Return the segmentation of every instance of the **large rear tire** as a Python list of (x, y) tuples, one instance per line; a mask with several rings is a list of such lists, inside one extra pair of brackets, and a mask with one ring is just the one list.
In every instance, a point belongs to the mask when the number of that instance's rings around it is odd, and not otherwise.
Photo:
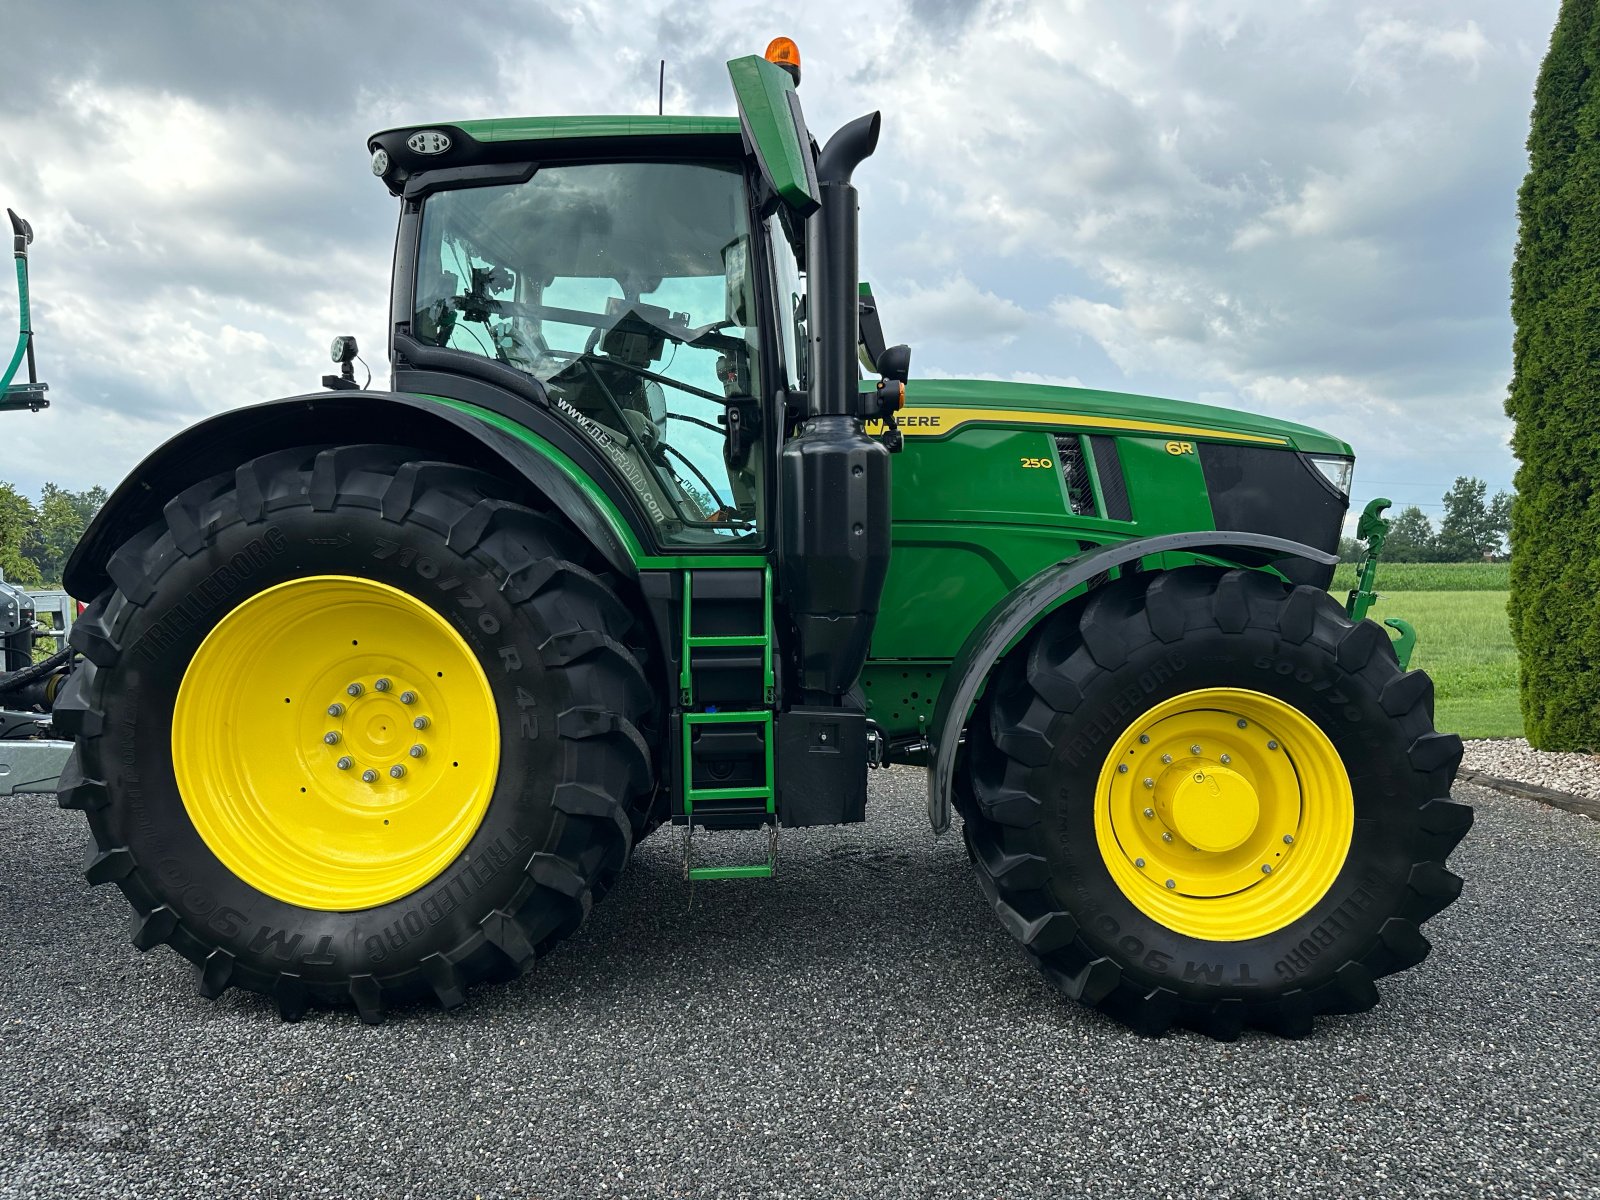
[(1460, 739), (1433, 730), (1433, 684), (1423, 672), (1400, 672), (1388, 635), (1371, 621), (1353, 625), (1327, 593), (1311, 587), (1289, 588), (1261, 572), (1192, 567), (1123, 577), (1047, 619), (999, 666), (969, 730), (967, 787), (960, 789), (966, 837), (982, 891), (1049, 980), (1066, 994), (1154, 1035), (1178, 1023), (1229, 1040), (1250, 1026), (1303, 1037), (1317, 1014), (1366, 1010), (1378, 1001), (1375, 979), (1419, 963), (1430, 947), (1419, 926), (1458, 896), (1462, 882), (1443, 862), (1471, 825), (1471, 808), (1446, 799), (1461, 755)]
[(61, 806), (85, 811), (93, 837), (86, 878), (118, 885), (134, 908), (133, 943), (144, 951), (164, 942), (197, 965), (200, 992), (214, 998), (230, 985), (273, 997), (283, 1018), (296, 1020), (311, 1006), (352, 1005), (371, 1023), (395, 1003), (430, 997), (451, 1008), (475, 981), (514, 977), (574, 930), (616, 879), (651, 808), (653, 689), (626, 641), (633, 619), (613, 591), (585, 566), (586, 546), (555, 519), (505, 499), (507, 487), (490, 476), (390, 446), (343, 446), (271, 453), (187, 490), (110, 559), (111, 588), (90, 606), (71, 635), (85, 660), (56, 706), (56, 722), (77, 740), (59, 789)]

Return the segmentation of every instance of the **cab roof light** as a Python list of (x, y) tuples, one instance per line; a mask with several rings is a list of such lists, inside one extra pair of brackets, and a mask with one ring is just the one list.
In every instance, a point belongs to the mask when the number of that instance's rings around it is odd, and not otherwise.
[(781, 36), (773, 39), (769, 44), (765, 52), (766, 60), (780, 66), (790, 74), (797, 86), (800, 82), (801, 74), (801, 59), (797, 44), (790, 38)]

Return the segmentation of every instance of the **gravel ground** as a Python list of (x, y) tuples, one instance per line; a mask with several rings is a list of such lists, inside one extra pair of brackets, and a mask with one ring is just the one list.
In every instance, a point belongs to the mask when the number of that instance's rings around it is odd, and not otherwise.
[(362, 1196), (999, 1197), (1091, 1196), (1600, 1197), (1600, 1122), (1595, 1065), (1600, 1035), (1600, 823), (1477, 788), (1458, 787), (1480, 818), (1451, 864), (1470, 880), (1462, 900), (1427, 926), (1438, 948), (1422, 967), (1382, 984), (1385, 1002), (1372, 1014), (1327, 1020), (1302, 1043), (1254, 1035), (1228, 1046), (1185, 1033), (1147, 1041), (1050, 993), (980, 904), (956, 836), (933, 841), (924, 824), (922, 773), (902, 768), (876, 778), (869, 824), (788, 834), (778, 880), (699, 885), (691, 903), (671, 834), (653, 837), (582, 933), (516, 985), (474, 993), (464, 1010), (403, 1012), (377, 1030), (337, 1013), (286, 1026), (256, 997), (199, 1000), (187, 966), (166, 950), (141, 957), (126, 943), (121, 895), (84, 886), (77, 873), (80, 821), (37, 795), (0, 803), (0, 1195), (22, 1197)]
[(1534, 784), (1575, 795), (1600, 800), (1600, 755), (1534, 750), (1524, 738), (1466, 740), (1462, 767), (1491, 776)]

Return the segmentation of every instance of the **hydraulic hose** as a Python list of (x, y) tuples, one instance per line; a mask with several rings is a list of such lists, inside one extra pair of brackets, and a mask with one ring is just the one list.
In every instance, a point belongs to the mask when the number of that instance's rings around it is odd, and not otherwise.
[(0, 694), (14, 692), (40, 680), (67, 666), (74, 652), (71, 648), (62, 650), (40, 662), (14, 672), (0, 675)]

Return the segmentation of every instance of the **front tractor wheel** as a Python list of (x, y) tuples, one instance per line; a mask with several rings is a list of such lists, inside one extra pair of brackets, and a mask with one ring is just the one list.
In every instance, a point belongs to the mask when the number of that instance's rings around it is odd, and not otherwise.
[(134, 907), (133, 942), (143, 950), (164, 942), (197, 964), (200, 991), (213, 998), (231, 985), (271, 996), (290, 1020), (314, 1005), (354, 1005), (364, 1020), (379, 1021), (390, 1004), (431, 996), (452, 1007), (475, 981), (516, 975), (573, 930), (615, 880), (650, 809), (652, 689), (627, 643), (628, 610), (584, 561), (585, 547), (551, 518), (503, 499), (503, 485), (485, 475), (388, 447), (355, 446), (274, 453), (188, 490), (111, 559), (113, 586), (79, 620), (73, 639), (86, 658), (57, 707), (57, 721), (77, 736), (59, 798), (87, 813), (94, 840), (86, 874), (92, 883), (116, 882)]
[(1193, 567), (1124, 577), (1049, 619), (1001, 665), (973, 721), (962, 802), (966, 836), (983, 892), (1050, 981), (1065, 993), (1153, 1034), (1179, 1023), (1226, 1039), (1251, 1026), (1302, 1037), (1320, 1013), (1363, 1011), (1377, 1003), (1376, 978), (1419, 963), (1430, 947), (1418, 926), (1456, 898), (1462, 882), (1442, 864), (1471, 824), (1471, 809), (1446, 799), (1461, 753), (1459, 738), (1433, 731), (1431, 682), (1420, 672), (1401, 673), (1382, 627), (1351, 623), (1327, 594), (1310, 587), (1290, 588), (1259, 572)]

